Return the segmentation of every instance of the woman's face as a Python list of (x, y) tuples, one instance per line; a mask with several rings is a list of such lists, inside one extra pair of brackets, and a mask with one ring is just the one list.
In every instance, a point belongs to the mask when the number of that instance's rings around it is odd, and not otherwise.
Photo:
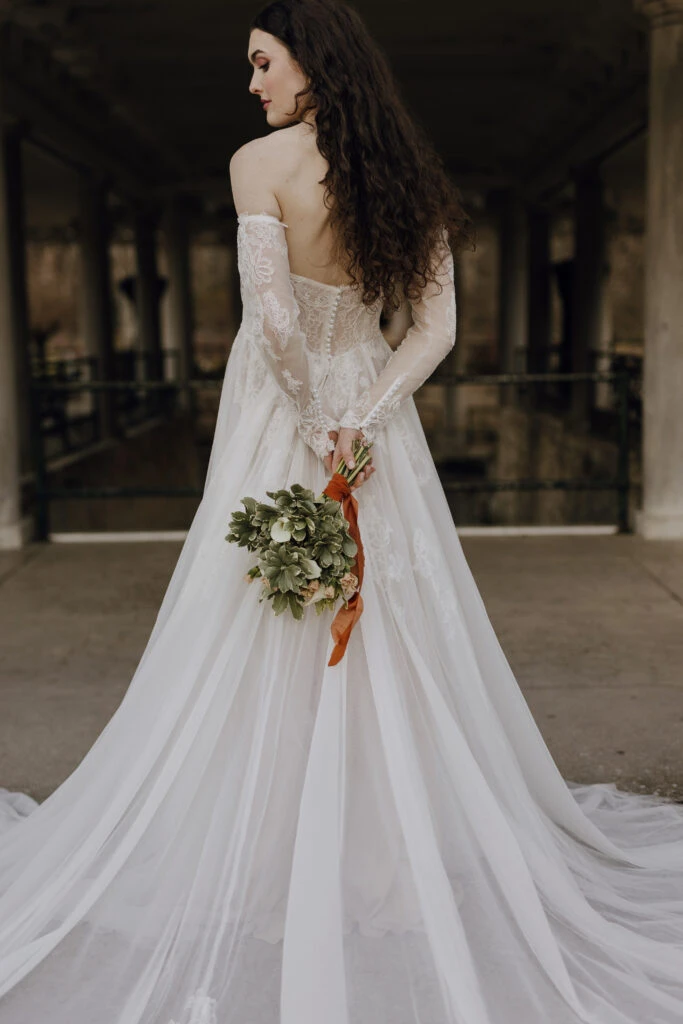
[(269, 125), (278, 128), (302, 119), (297, 104), (301, 104), (303, 100), (295, 100), (295, 96), (307, 83), (306, 77), (283, 43), (274, 36), (259, 29), (253, 29), (249, 36), (248, 58), (254, 69), (248, 90), (259, 97)]

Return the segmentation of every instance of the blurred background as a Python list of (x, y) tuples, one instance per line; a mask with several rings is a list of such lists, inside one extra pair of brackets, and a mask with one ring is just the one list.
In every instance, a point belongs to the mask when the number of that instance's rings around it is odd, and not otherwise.
[[(457, 269), (459, 329), (456, 347), (415, 399), (461, 535), (487, 534), (466, 550), (511, 659), (566, 771), (581, 779), (620, 773), (632, 738), (628, 778), (647, 789), (653, 763), (667, 786), (683, 784), (679, 698), (683, 609), (683, 0), (358, 0), (355, 5), (390, 58), (408, 107), (434, 138), (476, 224), (477, 251), (463, 253)], [(0, 549), (0, 617), (5, 616), (5, 693), (10, 695), (7, 777), (41, 794), (75, 762), (119, 699), (139, 656), (182, 540), (200, 500), (225, 365), (241, 316), (228, 162), (236, 147), (268, 130), (257, 99), (249, 95), (248, 22), (260, 5), (239, 0), (4, 0), (0, 5)], [(166, 538), (168, 547), (118, 544), (117, 551), (57, 541)], [(44, 745), (40, 780), (27, 779), (16, 766), (31, 764), (22, 736)], [(621, 698), (621, 736), (614, 736), (613, 697)], [(574, 534), (573, 538), (518, 538), (518, 533)], [(62, 746), (51, 715), (69, 723)]]
[[(604, 525), (654, 536), (683, 536), (683, 421), (677, 411), (683, 377), (682, 130), (681, 1), (583, 0), (447, 1), (359, 0), (357, 6), (392, 62), (410, 110), (430, 131), (461, 189), (477, 229), (477, 251), (462, 255), (458, 273), (459, 337), (452, 355), (416, 398), (458, 525)], [(5, 0), (0, 17), (0, 108), (2, 131), (0, 254), (2, 392), (4, 451), (0, 468), (0, 537), (4, 546), (67, 531), (186, 529), (199, 499), (224, 367), (241, 316), (228, 162), (238, 145), (269, 130), (256, 99), (248, 94), (247, 26), (256, 4), (210, 0)], [(647, 229), (657, 251), (647, 257)]]

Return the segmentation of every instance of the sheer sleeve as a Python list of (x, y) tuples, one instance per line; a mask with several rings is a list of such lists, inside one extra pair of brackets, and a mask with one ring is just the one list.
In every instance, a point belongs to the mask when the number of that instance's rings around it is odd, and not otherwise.
[(425, 381), (453, 347), (456, 333), (456, 306), (453, 258), (445, 228), (435, 254), (435, 270), (437, 281), (427, 283), (419, 300), (411, 303), (413, 323), (373, 383), (343, 415), (339, 426), (361, 429), (370, 442), (403, 402)]
[(237, 234), (238, 264), (244, 316), (250, 340), (257, 348), (281, 390), (295, 408), (299, 433), (309, 446), (322, 458), (335, 447), (327, 432), (338, 429), (337, 424), (324, 413), (317, 390), (310, 380), (304, 333), (299, 326), (299, 311), (290, 278), (288, 252), (284, 229), (287, 225), (270, 213), (239, 213)]

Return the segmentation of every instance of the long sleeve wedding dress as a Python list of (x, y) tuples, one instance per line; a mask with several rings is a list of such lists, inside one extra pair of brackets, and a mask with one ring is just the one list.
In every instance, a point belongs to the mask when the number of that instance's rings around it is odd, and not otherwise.
[[(331, 286), (290, 272), (284, 223), (269, 214), (240, 214), (238, 245), (244, 315), (227, 366), (204, 493), (138, 667), (121, 704), (80, 765), (42, 804), (5, 791), (0, 861), (0, 1024), (679, 1024), (683, 1019), (683, 807), (660, 799), (619, 792), (613, 785), (576, 786), (564, 781), (545, 746), (494, 632), (465, 558), (411, 396), (455, 341), (453, 258), (444, 244), (439, 279), (413, 307), (414, 324), (393, 354), (379, 329), (380, 306), (367, 308), (352, 285)], [(357, 493), (365, 557), (364, 613), (339, 664), (330, 668), (330, 615), (276, 616), (243, 579), (251, 556), (225, 540), (228, 519), (242, 497), (297, 483), (323, 490), (328, 428), (340, 423), (362, 427), (373, 443), (377, 472)]]

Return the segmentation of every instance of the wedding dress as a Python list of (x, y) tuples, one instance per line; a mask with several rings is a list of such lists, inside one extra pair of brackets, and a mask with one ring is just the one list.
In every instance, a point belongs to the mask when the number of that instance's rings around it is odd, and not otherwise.
[[(284, 224), (268, 213), (240, 214), (237, 245), (245, 315), (228, 361), (204, 492), (147, 644), (123, 701), (80, 765), (43, 803), (4, 790), (0, 851), (0, 1024), (679, 1024), (683, 1019), (683, 806), (603, 785), (565, 783), (544, 744), (493, 630), (465, 558), (411, 396), (455, 341), (455, 301), (451, 250), (442, 252), (440, 283), (428, 286), (404, 341), (393, 354), (379, 329), (380, 306), (366, 308), (352, 285), (331, 286), (290, 272)], [(299, 482), (320, 492), (326, 483), (327, 429), (340, 423), (361, 427), (374, 442), (376, 473), (356, 494), (365, 553), (364, 610), (341, 663), (329, 668), (331, 615), (277, 616), (243, 578), (252, 556), (224, 539), (230, 514), (243, 498)]]

